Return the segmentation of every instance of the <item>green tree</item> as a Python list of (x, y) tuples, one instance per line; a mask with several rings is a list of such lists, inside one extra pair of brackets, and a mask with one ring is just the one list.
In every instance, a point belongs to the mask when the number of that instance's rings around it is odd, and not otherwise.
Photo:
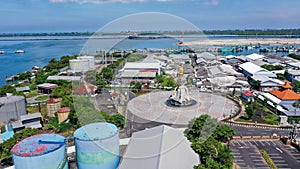
[(248, 105), (245, 109), (248, 116), (248, 119), (252, 119), (253, 116), (255, 112), (255, 108), (254, 108), (253, 104), (249, 104), (251, 105)]
[(60, 98), (67, 95), (71, 95), (72, 91), (71, 83), (67, 84), (66, 84), (62, 86), (55, 87), (52, 91), (52, 96), (56, 98)]
[(123, 115), (119, 114), (113, 114), (115, 115), (111, 115), (109, 118), (108, 122), (116, 125), (117, 127), (122, 128), (124, 127), (125, 123), (125, 117)]
[(294, 81), (293, 84), (293, 91), (298, 92), (296, 93), (300, 92), (300, 82)]
[(230, 127), (231, 126), (223, 125), (218, 125), (214, 133), (213, 134), (214, 139), (224, 142), (228, 142), (232, 136), (234, 136), (236, 134), (236, 130)]
[(294, 107), (298, 109), (300, 108), (300, 100), (296, 100), (293, 104)]
[(96, 83), (96, 71), (94, 70), (90, 70), (86, 72), (85, 75), (85, 80), (90, 83), (95, 85)]
[(133, 88), (137, 90), (138, 91), (140, 91), (142, 88), (142, 83), (141, 82), (137, 82), (135, 83)]
[(156, 78), (156, 82), (158, 83), (162, 83), (164, 80), (165, 79), (163, 75), (158, 75)]
[(253, 89), (260, 91), (261, 91), (261, 81), (257, 80), (258, 81), (254, 81), (250, 82), (250, 86), (251, 85)]
[(186, 137), (192, 142), (197, 141), (202, 142), (206, 140), (212, 135), (218, 124), (216, 119), (212, 119), (209, 115), (203, 115), (190, 121), (188, 125), (188, 129), (186, 129), (184, 133), (185, 133)]
[(6, 84), (7, 85), (3, 85), (0, 89), (0, 95), (1, 97), (6, 96), (6, 93), (16, 93), (16, 91), (15, 87), (14, 87), (10, 85)]
[(32, 73), (28, 71), (24, 72), (19, 75), (19, 80), (23, 80), (30, 79), (32, 77)]

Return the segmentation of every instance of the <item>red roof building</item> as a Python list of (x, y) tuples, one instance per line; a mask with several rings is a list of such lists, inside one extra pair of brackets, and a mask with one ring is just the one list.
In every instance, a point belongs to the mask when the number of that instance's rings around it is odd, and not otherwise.
[(86, 82), (84, 83), (77, 88), (78, 89), (73, 90), (73, 94), (84, 95), (94, 94), (98, 88), (96, 88), (98, 87), (94, 85)]
[(252, 92), (245, 90), (242, 92), (242, 99), (243, 97), (246, 101), (251, 102), (249, 101), (254, 101), (254, 98), (255, 96)]
[(289, 82), (287, 80), (280, 88), (269, 91), (269, 93), (275, 96), (279, 99), (283, 101), (294, 101), (300, 99), (300, 95), (295, 92), (291, 90), (293, 88)]
[(244, 89), (243, 93), (245, 96), (250, 97), (254, 97), (255, 96), (252, 92), (245, 90)]

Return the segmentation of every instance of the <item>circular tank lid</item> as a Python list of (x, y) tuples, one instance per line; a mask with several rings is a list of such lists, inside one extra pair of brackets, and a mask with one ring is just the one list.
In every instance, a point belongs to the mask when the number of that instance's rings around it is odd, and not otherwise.
[(23, 157), (30, 156), (36, 156), (46, 154), (56, 150), (65, 145), (65, 139), (63, 136), (56, 134), (41, 134), (39, 135), (35, 135), (27, 138), (21, 141), (14, 145), (14, 147), (12, 149), (13, 154), (20, 156), (25, 156)]
[(118, 128), (113, 124), (104, 122), (101, 122), (97, 123), (92, 123), (81, 127), (74, 132), (74, 136), (76, 139), (88, 141), (97, 140), (103, 140), (112, 137), (118, 133)]

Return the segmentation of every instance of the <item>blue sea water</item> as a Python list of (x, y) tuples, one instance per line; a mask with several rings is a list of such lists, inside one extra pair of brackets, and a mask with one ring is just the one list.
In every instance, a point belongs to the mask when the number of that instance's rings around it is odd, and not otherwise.
[[(73, 38), (69, 36), (70, 40), (65, 40), (57, 39), (57, 37), (47, 37), (47, 39), (39, 39), (39, 37), (26, 37), (25, 40), (22, 36), (22, 38), (0, 38), (0, 51), (5, 51), (5, 54), (0, 54), (0, 86), (6, 84), (5, 78), (26, 71), (31, 71), (32, 66), (37, 66), (42, 67), (48, 64), (49, 60), (53, 58), (58, 59), (65, 55), (69, 55), (80, 54), (89, 37), (83, 37), (87, 39), (78, 40), (70, 39)], [(118, 44), (111, 49), (132, 49), (155, 48), (176, 48), (177, 39), (155, 39), (150, 41), (140, 40), (128, 40), (122, 41)], [(89, 52), (95, 54), (97, 49), (98, 50), (102, 48), (96, 42), (91, 48)], [(16, 50), (25, 50), (25, 53), (15, 53)], [(68, 37), (63, 37), (63, 39), (68, 39)]]
[[(0, 86), (5, 85), (5, 78), (25, 71), (31, 71), (31, 69), (34, 65), (41, 67), (45, 66), (51, 58), (59, 59), (61, 56), (78, 54), (85, 42), (85, 40), (38, 40), (36, 41), (0, 41), (0, 50), (5, 51), (5, 54), (0, 54)], [(25, 53), (15, 53), (16, 50), (25, 50)]]

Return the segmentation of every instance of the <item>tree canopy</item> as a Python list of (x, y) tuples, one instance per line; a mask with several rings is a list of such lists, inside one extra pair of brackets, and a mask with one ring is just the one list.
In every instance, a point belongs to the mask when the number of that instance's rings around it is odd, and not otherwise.
[(227, 142), (237, 131), (228, 126), (218, 124), (216, 119), (212, 119), (209, 115), (203, 115), (189, 122), (188, 129), (185, 130), (185, 134), (188, 139), (192, 142), (191, 146), (194, 151), (198, 154), (200, 158), (201, 163), (193, 168), (198, 169), (227, 169), (232, 168), (233, 162), (233, 156), (228, 146), (222, 144), (222, 142)]

